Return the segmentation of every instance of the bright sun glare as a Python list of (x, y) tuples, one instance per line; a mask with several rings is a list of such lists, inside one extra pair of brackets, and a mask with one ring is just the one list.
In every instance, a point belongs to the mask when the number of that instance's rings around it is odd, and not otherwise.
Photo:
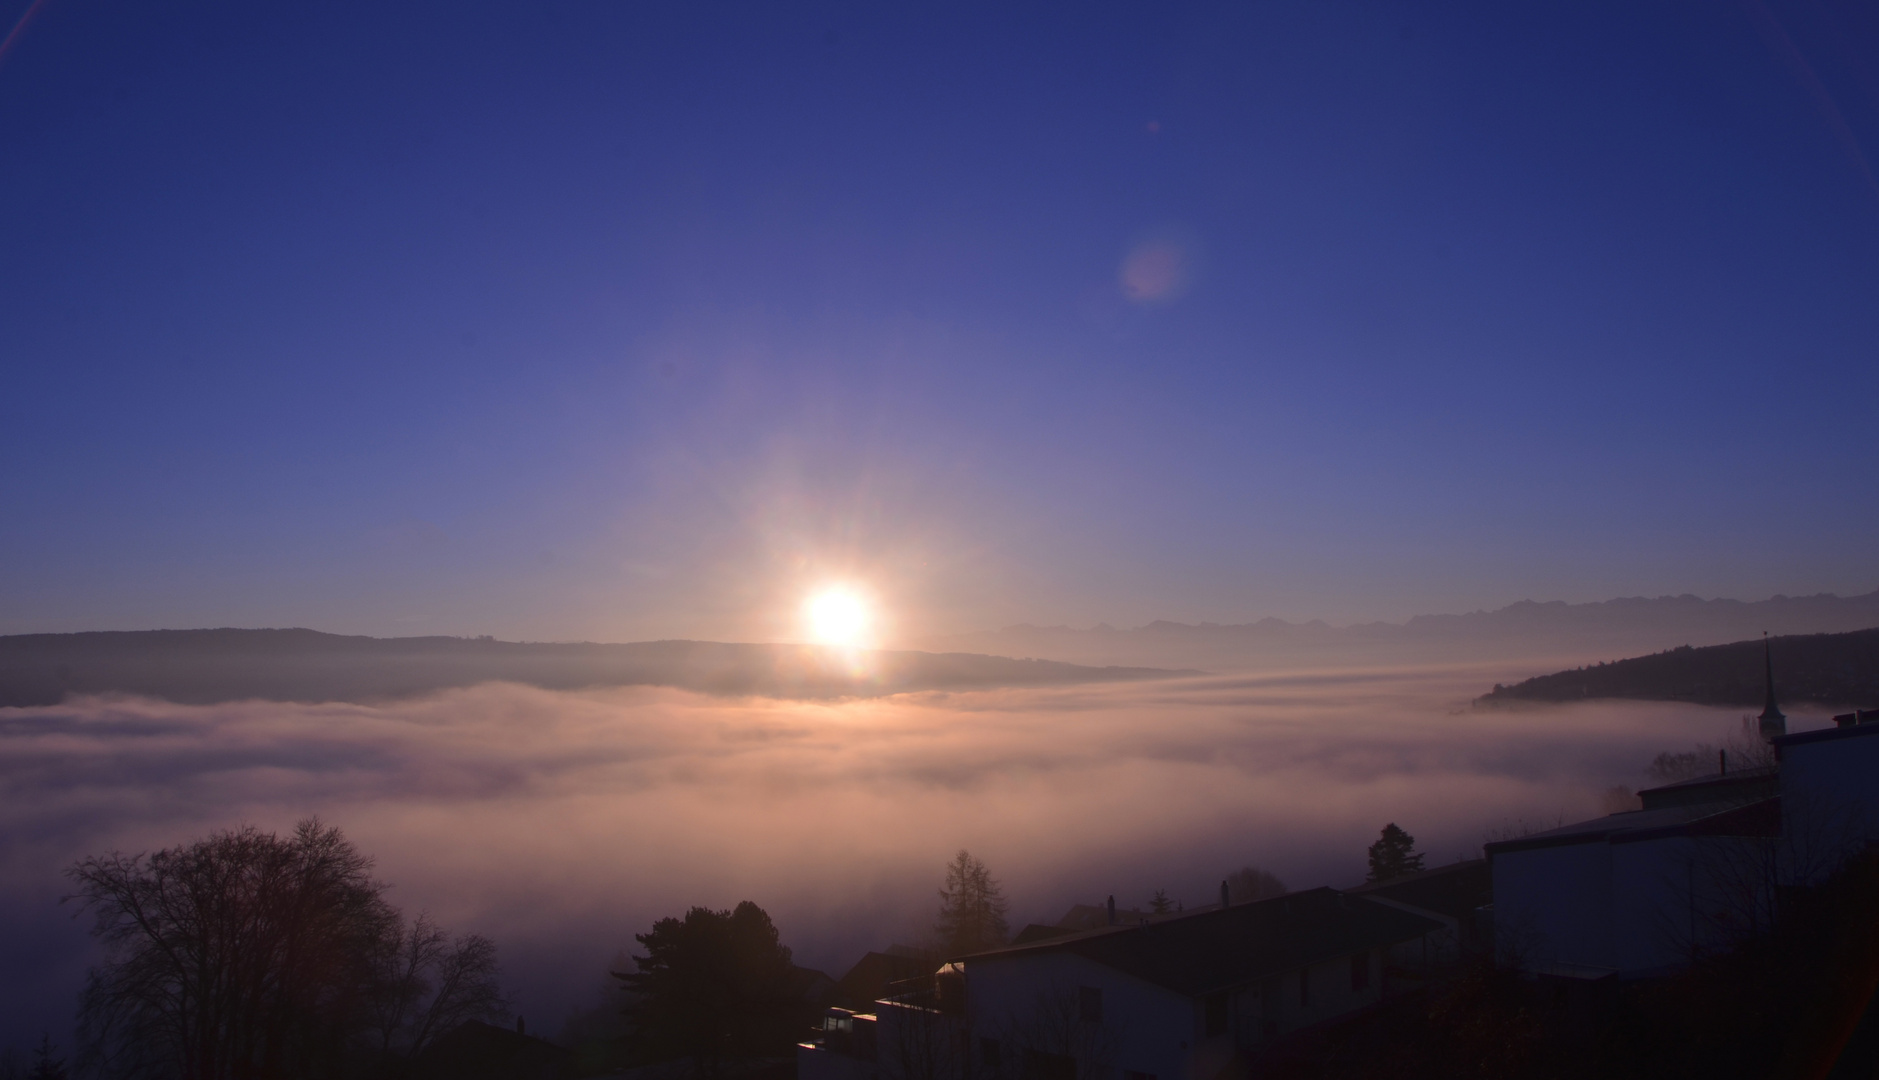
[(811, 596), (804, 606), (810, 637), (819, 644), (836, 647), (855, 648), (866, 645), (872, 628), (873, 614), (866, 599), (851, 589), (832, 586)]

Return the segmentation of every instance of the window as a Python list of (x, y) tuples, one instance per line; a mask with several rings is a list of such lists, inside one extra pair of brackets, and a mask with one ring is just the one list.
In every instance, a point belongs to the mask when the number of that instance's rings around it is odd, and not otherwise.
[(1078, 1001), (1079, 1009), (1079, 1020), (1086, 1022), (1100, 1024), (1103, 1020), (1103, 996), (1101, 988), (1079, 987)]
[(1309, 968), (1304, 968), (1299, 971), (1298, 985), (1299, 989), (1299, 1000), (1301, 1005), (1310, 1005), (1310, 991)]
[(1353, 991), (1364, 991), (1368, 989), (1370, 982), (1370, 973), (1371, 967), (1370, 954), (1366, 952), (1351, 956), (1351, 987)]
[(980, 1039), (980, 1052), (981, 1064), (988, 1069), (996, 1069), (1000, 1067), (1001, 1061), (1001, 1043), (995, 1038), (985, 1037)]
[(1204, 1033), (1209, 1037), (1225, 1034), (1228, 1028), (1229, 1008), (1229, 999), (1227, 994), (1223, 992), (1210, 995), (1204, 999)]

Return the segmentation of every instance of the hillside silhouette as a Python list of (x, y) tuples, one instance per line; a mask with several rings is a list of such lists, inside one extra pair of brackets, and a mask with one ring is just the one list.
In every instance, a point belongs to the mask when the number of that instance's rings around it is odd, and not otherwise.
[(995, 631), (950, 636), (923, 643), (921, 647), (1001, 655), (1047, 657), (1072, 663), (1199, 667), (1217, 671), (1301, 666), (1451, 662), (1458, 660), (1527, 659), (1544, 662), (1540, 670), (1563, 663), (1638, 654), (1686, 643), (1698, 647), (1738, 641), (1767, 631), (1778, 634), (1838, 633), (1879, 626), (1879, 591), (1858, 595), (1777, 596), (1757, 601), (1701, 598), (1693, 595), (1624, 598), (1588, 603), (1521, 601), (1491, 611), (1419, 615), (1400, 623), (1374, 622), (1337, 626), (1321, 621), (1293, 622), (1273, 617), (1243, 624), (1189, 624), (1160, 620), (1133, 628), (1018, 625)]
[(671, 686), (718, 694), (816, 698), (877, 695), (917, 690), (959, 690), (1145, 679), (1192, 673), (1147, 668), (1099, 667), (969, 654), (879, 650), (856, 657), (815, 646), (674, 641), (623, 644), (514, 642), (446, 637), (381, 638), (336, 635), (304, 629), (207, 629), (0, 636), (0, 707), (56, 704), (75, 694), (134, 694), (194, 705), (254, 699), (300, 702), (359, 702), (400, 698), (499, 680), (558, 690), (635, 685)]
[[(1539, 676), (1508, 686), (1498, 686), (1476, 701), (1489, 705), (1523, 702), (1564, 702), (1608, 698), (1687, 702), (1696, 704), (1753, 706), (1763, 703), (1763, 641), (1757, 639), (1700, 648), (1685, 646), (1658, 653)], [(1879, 628), (1843, 633), (1780, 636), (1769, 640), (1778, 696), (1781, 701), (1860, 706), (1879, 704)]]

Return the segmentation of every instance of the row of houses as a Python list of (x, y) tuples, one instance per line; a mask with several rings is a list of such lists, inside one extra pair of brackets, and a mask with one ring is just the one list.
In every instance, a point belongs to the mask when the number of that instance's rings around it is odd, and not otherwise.
[(1488, 952), (1538, 978), (1591, 982), (1659, 976), (1771, 926), (1786, 892), (1817, 882), (1879, 834), (1879, 711), (1838, 717), (1834, 728), (1789, 735), (1773, 698), (1772, 677), (1761, 726), (1774, 763), (1729, 769), (1640, 793), (1641, 808), (1487, 846), (1486, 857), (1353, 889), (1317, 888), (1247, 903), (1218, 905), (1157, 918), (1095, 907), (1073, 909), (1058, 926), (1027, 926), (1008, 947), (958, 957), (874, 953), (846, 980), (862, 1007), (830, 1009), (820, 1029), (798, 1047), (799, 1080), (1204, 1080), (1243, 1073), (1245, 1063), (1284, 1041), (1352, 1016), (1420, 986), (1464, 954)]
[[(853, 994), (880, 988), (867, 1008), (830, 1008), (820, 1030), (798, 1047), (800, 1080), (946, 1080), (963, 1077), (1021, 1077), (1025, 1080), (1162, 1080), (1212, 1075), (1298, 1033), (1348, 1017), (1423, 982), (1430, 970), (1481, 944), (1480, 911), (1488, 899), (1488, 865), (1480, 859), (1352, 890), (1318, 888), (1241, 904), (1223, 904), (1157, 917), (1108, 909), (1095, 928), (1032, 924), (1007, 947), (955, 958), (931, 958), (909, 949), (869, 954), (842, 982)], [(1090, 910), (1072, 909), (1061, 923), (1088, 923)]]

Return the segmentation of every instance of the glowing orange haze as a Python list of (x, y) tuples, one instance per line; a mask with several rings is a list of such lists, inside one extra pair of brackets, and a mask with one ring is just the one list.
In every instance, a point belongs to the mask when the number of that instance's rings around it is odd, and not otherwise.
[(1403, 824), (1437, 863), (1474, 851), (1489, 828), (1589, 815), (1606, 785), (1633, 783), (1653, 753), (1724, 733), (1734, 712), (1675, 706), (1613, 705), (1523, 713), (1476, 713), (1464, 705), (1497, 671), (1451, 669), (1203, 679), (1059, 689), (919, 694), (831, 703), (723, 699), (659, 688), (560, 693), (496, 684), (381, 707), (248, 703), (198, 708), (136, 699), (12, 711), (0, 727), (10, 778), (0, 797), (5, 911), (71, 944), (45, 980), (50, 994), (76, 978), (83, 932), (56, 911), (57, 870), (88, 851), (153, 849), (245, 820), (276, 829), (316, 812), (374, 854), (399, 903), (497, 938), (526, 1010), (548, 1021), (591, 995), (607, 960), (658, 916), (751, 898), (768, 907), (804, 963), (838, 970), (861, 951), (920, 934), (944, 859), (962, 845), (985, 858), (1006, 887), (1017, 924), (1114, 893), (1122, 904), (1142, 903), (1157, 886), (1200, 903), (1227, 870), (1254, 861), (1299, 887), (1358, 881), (1365, 847), (1386, 820)]

